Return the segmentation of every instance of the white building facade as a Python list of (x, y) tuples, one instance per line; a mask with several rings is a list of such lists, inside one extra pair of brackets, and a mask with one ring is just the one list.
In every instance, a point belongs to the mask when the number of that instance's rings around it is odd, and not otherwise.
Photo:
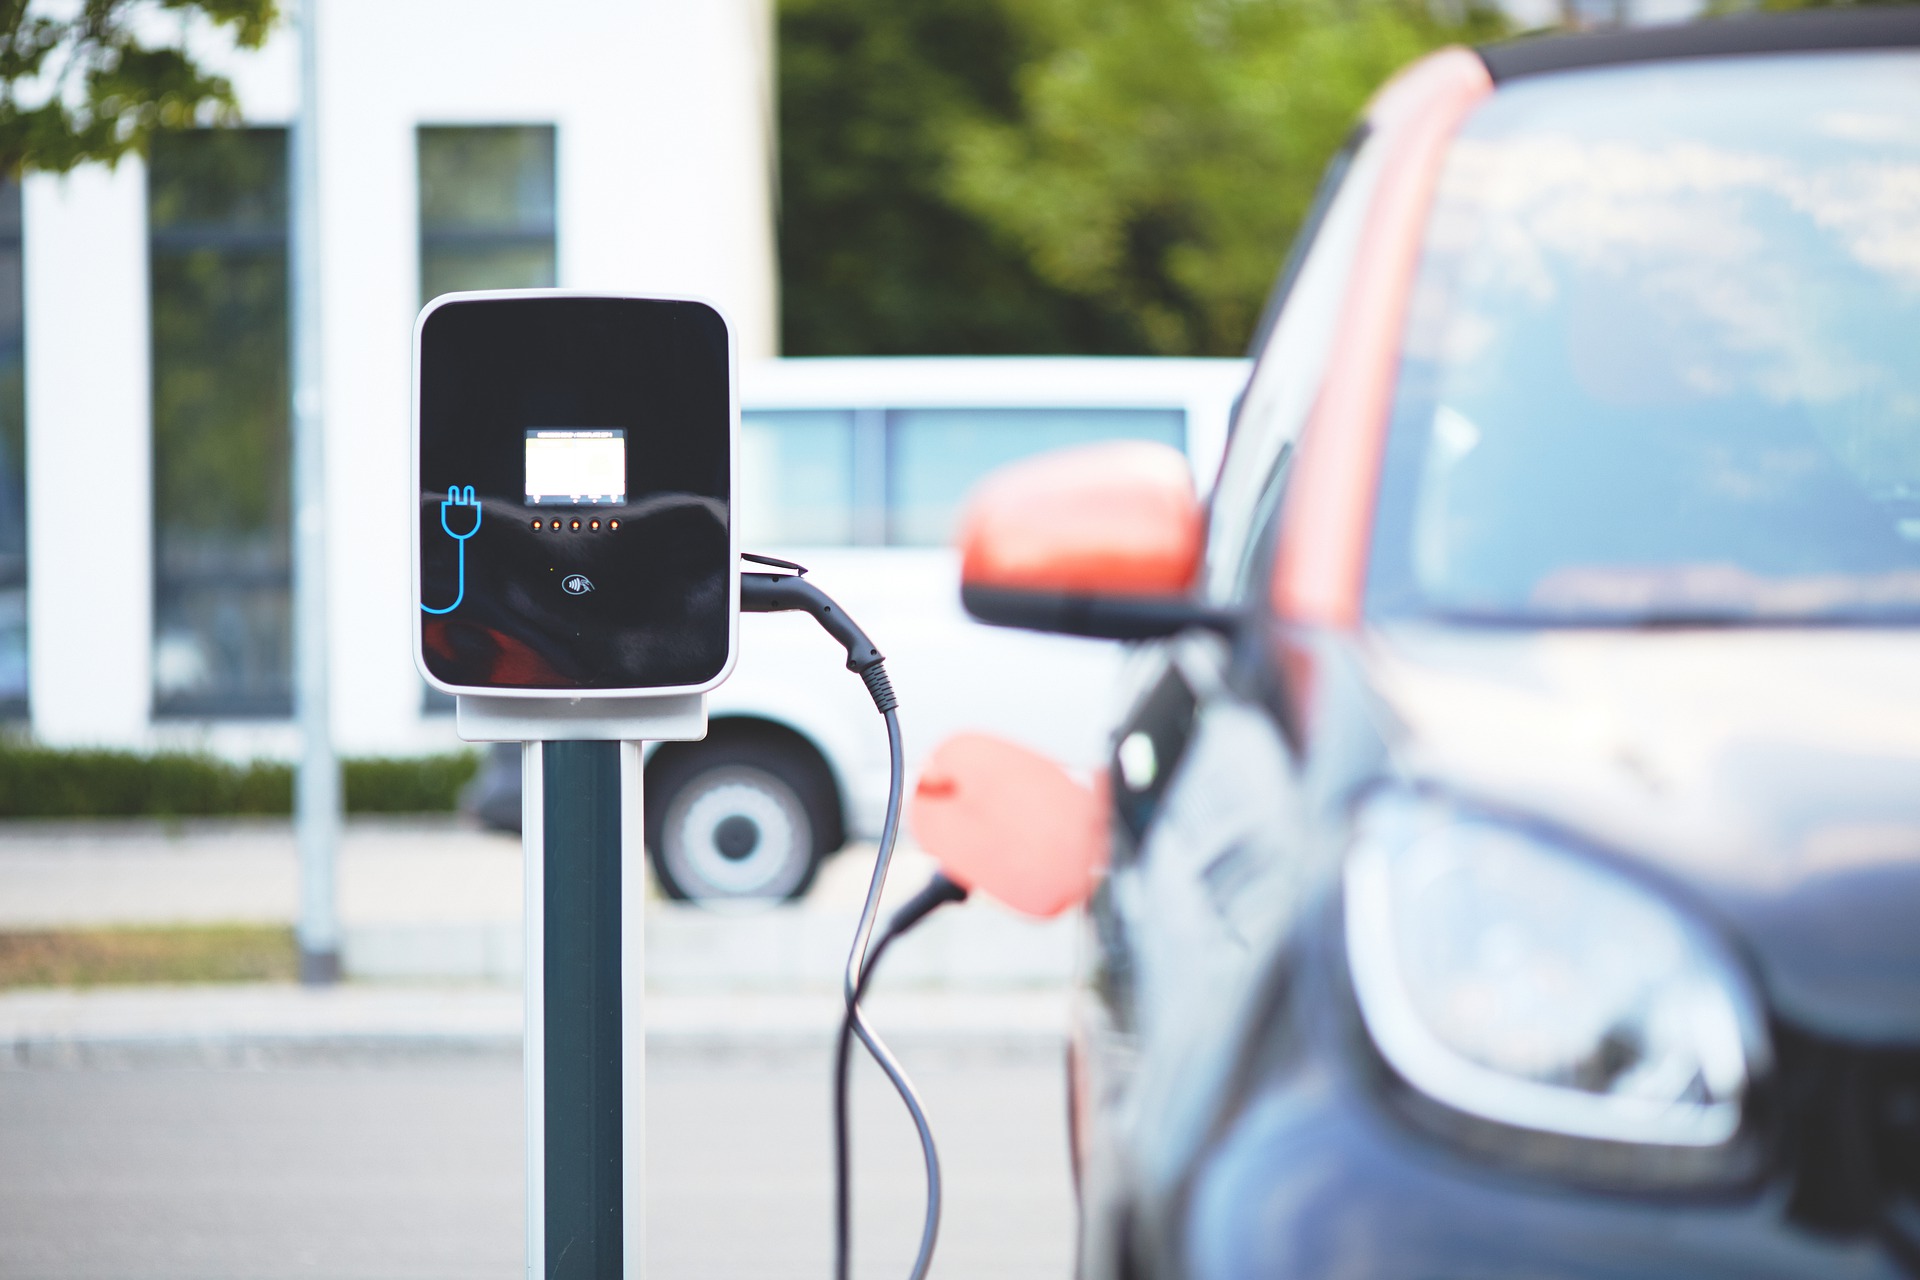
[[(453, 747), (452, 717), (428, 698), (410, 658), (408, 446), (412, 322), (424, 300), (447, 289), (536, 285), (700, 293), (729, 311), (744, 361), (775, 355), (777, 327), (771, 21), (767, 0), (556, 0), (534, 7), (494, 0), (319, 0), (321, 247), (330, 663), (335, 741), (346, 755), (409, 754)], [(10, 700), (44, 744), (204, 749), (235, 757), (292, 755), (286, 290), (286, 126), (296, 102), (297, 49), (290, 28), (256, 54), (207, 53), (236, 83), (247, 128), (164, 137), (148, 159), (28, 178), (20, 195), (24, 372), (24, 588), (25, 669)]]

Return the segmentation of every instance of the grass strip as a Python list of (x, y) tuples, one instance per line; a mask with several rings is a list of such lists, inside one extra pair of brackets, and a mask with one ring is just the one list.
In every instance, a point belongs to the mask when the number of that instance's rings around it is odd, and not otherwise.
[(297, 952), (293, 929), (284, 926), (208, 925), (41, 930), (0, 932), (0, 989), (26, 987), (291, 981), (298, 975)]

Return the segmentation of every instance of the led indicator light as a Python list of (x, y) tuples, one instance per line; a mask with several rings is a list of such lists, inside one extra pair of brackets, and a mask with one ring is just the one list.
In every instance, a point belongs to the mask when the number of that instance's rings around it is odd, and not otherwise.
[(531, 524), (534, 531), (539, 531), (543, 526), (543, 522), (538, 518), (532, 520)]
[(600, 527), (600, 521), (597, 519), (593, 519), (589, 523), (591, 529), (597, 531)]
[(616, 519), (609, 520), (609, 530), (617, 530), (620, 526), (620, 522)]
[(578, 531), (581, 526), (581, 522), (577, 519), (571, 520), (571, 530)]

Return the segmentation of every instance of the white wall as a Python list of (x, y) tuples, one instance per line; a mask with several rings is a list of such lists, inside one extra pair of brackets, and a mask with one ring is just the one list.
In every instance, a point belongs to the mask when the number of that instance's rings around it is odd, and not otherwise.
[[(564, 286), (648, 289), (706, 295), (729, 312), (745, 360), (775, 354), (777, 324), (772, 204), (771, 16), (767, 0), (547, 0), (320, 0), (324, 414), (328, 439), (329, 584), (336, 742), (345, 753), (404, 752), (452, 745), (449, 718), (424, 718), (411, 653), (408, 472), (411, 330), (418, 300), (415, 128), (422, 124), (555, 124), (557, 129), (559, 282)], [(149, 745), (188, 737), (217, 751), (292, 751), (287, 725), (149, 725), (151, 576), (150, 437), (144, 189), (138, 164), (29, 182), (27, 204), (31, 694), (35, 733), (48, 741)], [(297, 49), (288, 34), (245, 56), (197, 38), (202, 53), (233, 77), (250, 122), (284, 123), (295, 105)], [(80, 532), (61, 522), (83, 492), (88, 513), (110, 513)]]
[(144, 168), (136, 159), (111, 170), (98, 165), (64, 177), (32, 176), (23, 191), (30, 700), (35, 734), (45, 742), (68, 745), (140, 745), (147, 736), (151, 634), (151, 532), (149, 344)]

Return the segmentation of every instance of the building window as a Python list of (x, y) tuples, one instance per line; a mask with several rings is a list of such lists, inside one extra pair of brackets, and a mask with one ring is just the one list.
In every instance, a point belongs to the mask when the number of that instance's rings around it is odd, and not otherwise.
[[(514, 126), (422, 126), (417, 133), (420, 295), (422, 306), (444, 292), (552, 286), (557, 282), (555, 129), (549, 125)], [(452, 712), (454, 699), (430, 687), (424, 687), (423, 708), (430, 713)]]
[(283, 717), (291, 713), (289, 375), (286, 135), (283, 129), (188, 130), (158, 135), (151, 149), (148, 196), (153, 356), (154, 600), (153, 704), (157, 715)]
[(553, 126), (492, 126), (488, 127), (421, 127), (418, 132), (421, 303), (451, 291), (553, 286), (556, 280), (555, 133)]
[(28, 674), (24, 370), (21, 188), (17, 182), (0, 181), (0, 717), (21, 718), (27, 714)]
[(1138, 439), (1185, 447), (1185, 413), (1177, 408), (1015, 408), (1011, 407), (835, 411), (801, 410), (750, 411), (742, 414), (740, 484), (742, 544), (748, 548), (860, 545), (935, 546), (951, 542), (968, 490), (995, 467), (1045, 451), (1103, 440)]

